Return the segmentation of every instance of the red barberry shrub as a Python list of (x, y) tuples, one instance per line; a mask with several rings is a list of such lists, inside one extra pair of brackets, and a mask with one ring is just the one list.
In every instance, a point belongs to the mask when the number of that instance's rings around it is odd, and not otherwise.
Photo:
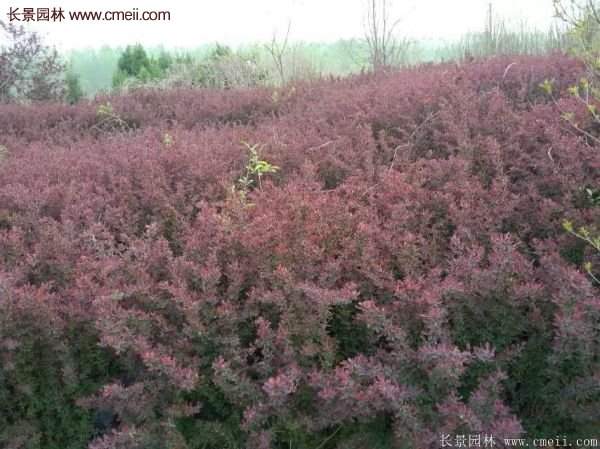
[[(0, 106), (0, 143), (4, 148), (0, 176), (0, 445), (13, 448), (258, 448), (436, 448), (443, 435), (493, 435), (501, 448), (505, 437), (563, 435), (569, 438), (585, 437), (599, 425), (598, 289), (581, 269), (589, 254), (579, 241), (561, 230), (563, 217), (588, 227), (600, 222), (600, 210), (587, 201), (582, 188), (599, 184), (600, 152), (561, 117), (559, 107), (581, 114), (581, 107), (564, 93), (583, 70), (577, 62), (558, 54), (550, 57), (499, 58), (462, 65), (425, 66), (397, 72), (302, 84), (272, 92), (266, 89), (143, 91), (76, 105)], [(258, 158), (280, 168), (257, 179), (248, 177), (249, 148), (259, 149)], [(98, 108), (109, 110), (128, 127), (98, 127)], [(537, 89), (545, 79), (554, 79), (554, 100)]]

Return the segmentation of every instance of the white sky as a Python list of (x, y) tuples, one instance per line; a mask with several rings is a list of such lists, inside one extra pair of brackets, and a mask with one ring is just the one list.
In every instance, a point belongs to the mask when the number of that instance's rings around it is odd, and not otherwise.
[[(290, 39), (309, 41), (334, 41), (341, 38), (361, 37), (365, 0), (143, 0), (0, 0), (0, 15), (5, 20), (10, 7), (63, 7), (65, 11), (82, 10), (167, 10), (171, 13), (171, 22), (75, 22), (35, 23), (35, 28), (46, 36), (47, 41), (63, 49), (123, 45), (139, 42), (149, 46), (162, 45), (166, 47), (193, 47), (216, 41), (231, 45), (269, 40), (274, 34), (283, 35), (291, 20)], [(388, 0), (396, 9), (395, 15), (404, 18), (400, 30), (405, 35), (418, 38), (428, 37), (447, 38), (482, 29), (489, 0)], [(552, 16), (552, 0), (491, 0), (496, 13), (515, 21), (524, 20), (532, 27), (545, 28), (550, 24)]]

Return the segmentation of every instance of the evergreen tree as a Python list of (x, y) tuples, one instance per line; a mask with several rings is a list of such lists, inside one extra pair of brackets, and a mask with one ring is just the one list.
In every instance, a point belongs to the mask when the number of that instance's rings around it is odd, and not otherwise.
[(77, 103), (83, 96), (83, 91), (81, 87), (79, 77), (73, 70), (69, 70), (66, 75), (65, 79), (66, 85), (66, 100), (71, 104)]

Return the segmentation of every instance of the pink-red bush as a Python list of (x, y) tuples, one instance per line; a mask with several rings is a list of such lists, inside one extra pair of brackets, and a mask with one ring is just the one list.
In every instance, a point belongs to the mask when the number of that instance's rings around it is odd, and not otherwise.
[[(600, 293), (581, 270), (586, 248), (560, 229), (564, 217), (588, 227), (600, 222), (600, 209), (587, 203), (582, 187), (600, 184), (600, 152), (563, 120), (555, 102), (539, 91), (539, 83), (552, 78), (561, 107), (580, 113), (582, 108), (564, 92), (582, 71), (577, 62), (558, 55), (544, 58), (500, 58), (464, 65), (427, 66), (400, 72), (289, 87), (282, 90), (140, 92), (110, 100), (116, 114), (131, 125), (128, 131), (98, 128), (96, 108), (108, 99), (78, 106), (0, 107), (0, 139), (10, 156), (0, 163), (0, 352), (0, 393), (8, 398), (0, 407), (0, 442), (18, 448), (24, 427), (48, 449), (73, 440), (62, 423), (50, 429), (41, 421), (54, 412), (42, 404), (36, 419), (16, 404), (35, 404), (35, 395), (10, 393), (39, 387), (40, 379), (18, 376), (19, 361), (42, 338), (54, 366), (53, 381), (67, 389), (61, 406), (83, 418), (76, 447), (105, 448), (351, 448), (437, 448), (443, 435), (493, 435), (499, 448), (506, 437), (555, 435), (586, 436), (599, 426)], [(242, 199), (231, 189), (245, 172), (248, 155), (243, 142), (262, 145), (261, 158), (279, 167)], [(73, 328), (90, 342), (79, 346)]]

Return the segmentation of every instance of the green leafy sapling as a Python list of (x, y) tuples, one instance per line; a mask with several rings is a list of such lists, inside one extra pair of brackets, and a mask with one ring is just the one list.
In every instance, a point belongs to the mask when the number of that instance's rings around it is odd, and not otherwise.
[(163, 136), (162, 142), (165, 147), (168, 148), (172, 146), (174, 142), (174, 140), (172, 136), (168, 133), (165, 133)]
[(549, 79), (545, 79), (542, 83), (539, 84), (540, 89), (546, 94), (550, 96), (553, 94), (554, 88), (554, 79), (550, 80)]
[(110, 101), (99, 105), (96, 111), (97, 122), (91, 127), (101, 131), (112, 130), (128, 131), (130, 129), (130, 125), (114, 110)]
[[(585, 242), (593, 248), (600, 254), (600, 235), (593, 235), (591, 231), (585, 227), (575, 228), (572, 222), (568, 220), (564, 220), (562, 224), (563, 225), (563, 229), (572, 235)], [(594, 282), (600, 284), (600, 278), (593, 273), (593, 268), (591, 262), (586, 262), (584, 265), (584, 269)]]
[(248, 161), (245, 167), (245, 172), (237, 181), (238, 189), (235, 184), (232, 187), (232, 193), (237, 194), (241, 201), (246, 206), (251, 206), (246, 200), (248, 192), (255, 188), (262, 190), (262, 179), (265, 174), (272, 173), (276, 173), (279, 169), (279, 167), (261, 159), (260, 153), (262, 146), (258, 144), (250, 144), (242, 140), (242, 143), (248, 152)]
[(262, 189), (262, 176), (268, 173), (276, 173), (280, 168), (264, 160), (261, 160), (259, 152), (262, 147), (257, 144), (252, 145), (246, 142), (242, 142), (248, 151), (249, 155), (248, 162), (245, 168), (247, 172), (238, 181), (241, 185), (247, 189), (251, 188), (252, 185), (256, 183), (259, 190)]

